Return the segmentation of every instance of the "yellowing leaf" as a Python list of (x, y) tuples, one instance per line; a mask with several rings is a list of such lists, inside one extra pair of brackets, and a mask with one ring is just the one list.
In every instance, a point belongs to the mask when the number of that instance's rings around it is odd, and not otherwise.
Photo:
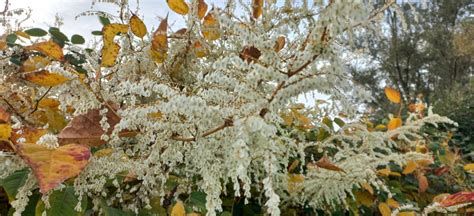
[(54, 73), (51, 73), (45, 70), (41, 70), (43, 71), (29, 72), (24, 74), (24, 79), (31, 82), (41, 86), (49, 87), (56, 86), (62, 84), (67, 81), (68, 81), (68, 78), (67, 78), (62, 75)]
[(23, 143), (36, 143), (39, 139), (41, 136), (45, 135), (48, 131), (45, 129), (41, 129), (30, 127), (23, 127), (14, 133), (13, 132), (11, 139), (14, 142), (12, 143), (17, 143), (16, 141), (21, 138), (25, 139), (24, 140)]
[(373, 204), (375, 200), (374, 198), (369, 192), (365, 191), (356, 191), (354, 193), (356, 200), (357, 201), (361, 204), (367, 207), (371, 207)]
[(120, 50), (120, 46), (117, 44), (113, 42), (112, 43), (106, 44), (104, 44), (104, 47), (103, 47), (101, 52), (102, 56), (101, 66), (106, 67), (113, 67), (111, 66), (115, 65), (116, 59), (118, 55)]
[(40, 52), (54, 59), (59, 61), (63, 61), (64, 60), (64, 56), (62, 48), (56, 43), (53, 41), (45, 41), (47, 42), (42, 42), (34, 44), (28, 47), (26, 47), (26, 49), (39, 51)]
[(375, 129), (378, 130), (385, 130), (386, 128), (386, 126), (382, 124), (380, 124), (376, 126)]
[(399, 92), (396, 90), (390, 87), (387, 87), (384, 89), (386, 97), (392, 102), (397, 104), (401, 102), (401, 99), (400, 92)]
[(202, 26), (202, 33), (204, 38), (208, 40), (215, 40), (219, 38), (220, 37), (219, 26), (217, 19), (216, 20), (212, 14), (212, 11), (210, 11), (204, 18)]
[(304, 182), (304, 175), (300, 174), (288, 174), (288, 192), (292, 193), (298, 190), (303, 182)]
[(189, 10), (189, 8), (187, 4), (184, 0), (167, 0), (167, 3), (170, 9), (179, 14), (184, 15), (188, 14)]
[(0, 139), (9, 139), (11, 136), (12, 129), (10, 124), (9, 124), (3, 123), (5, 124), (0, 124)]
[(40, 100), (38, 104), (38, 108), (49, 108), (53, 110), (57, 110), (60, 103), (58, 100), (51, 98), (44, 98)]
[(108, 156), (112, 154), (113, 150), (112, 148), (103, 148), (105, 149), (101, 149), (95, 152), (94, 155), (96, 157), (103, 157)]
[(264, 4), (263, 0), (252, 0), (252, 17), (255, 19), (259, 18), (262, 14), (263, 10), (263, 2)]
[(415, 216), (416, 215), (415, 212), (411, 211), (407, 211), (403, 212), (400, 212), (396, 215), (399, 216)]
[(388, 198), (387, 201), (388, 206), (390, 206), (392, 208), (396, 208), (400, 207), (400, 205), (397, 201), (392, 198)]
[(402, 173), (405, 175), (409, 174), (415, 171), (417, 167), (417, 163), (411, 160), (407, 162), (407, 164), (404, 169)]
[(31, 56), (26, 60), (23, 63), (22, 67), (22, 71), (27, 72), (35, 71), (39, 69), (41, 69), (49, 65), (50, 61), (48, 58), (38, 55), (36, 56)]
[(387, 125), (388, 130), (393, 130), (401, 126), (402, 125), (402, 121), (401, 118), (395, 117), (397, 118), (392, 118)]
[(109, 44), (114, 43), (114, 37), (119, 33), (126, 34), (128, 31), (129, 26), (125, 24), (112, 23), (104, 26), (102, 31), (103, 33), (103, 41), (104, 45), (108, 45)]
[(205, 15), (207, 11), (208, 7), (208, 6), (205, 2), (204, 0), (198, 0), (198, 15), (199, 19), (202, 19)]
[(474, 171), (474, 163), (472, 163), (464, 165), (464, 170), (469, 171)]
[(5, 110), (5, 109), (0, 106), (0, 123), (9, 123), (10, 121), (11, 114)]
[(282, 114), (281, 117), (286, 125), (291, 126), (293, 122), (294, 119), (293, 114), (292, 116), (289, 112), (288, 114)]
[(147, 116), (153, 119), (159, 120), (163, 118), (163, 114), (160, 112), (151, 112), (153, 113), (148, 113), (148, 114)]
[(129, 22), (130, 28), (133, 34), (134, 34), (138, 37), (142, 38), (146, 35), (147, 31), (146, 25), (144, 23), (138, 16), (134, 15), (132, 15)]
[(154, 60), (158, 63), (162, 63), (166, 58), (168, 49), (167, 32), (168, 25), (167, 20), (168, 22), (168, 17), (167, 17), (161, 21), (159, 26), (157, 30), (154, 32), (151, 43), (152, 43), (150, 51), (150, 54), (153, 60)]
[(19, 143), (17, 146), (17, 152), (26, 162), (32, 169), (35, 176), (39, 184), (40, 192), (44, 194), (53, 189), (67, 179), (76, 176), (84, 169), (88, 162), (90, 155), (90, 151), (88, 147), (82, 145), (74, 144), (65, 145), (55, 149), (49, 149), (40, 145), (29, 143)]
[(433, 198), (433, 202), (436, 202), (440, 203), (445, 200), (449, 195), (450, 197), (450, 194), (448, 193), (441, 193), (443, 194), (439, 194), (434, 197)]
[(389, 176), (390, 175), (391, 176), (395, 176), (399, 177), (402, 175), (400, 173), (396, 172), (390, 172)]
[(15, 31), (15, 34), (24, 38), (30, 39), (30, 35), (29, 35), (26, 33), (22, 31)]
[(388, 167), (383, 169), (377, 170), (377, 175), (385, 176), (389, 176), (391, 172), (390, 167), (389, 169)]
[(389, 204), (384, 203), (380, 203), (378, 206), (378, 208), (382, 216), (391, 216), (391, 211), (388, 205)]
[(171, 216), (185, 216), (186, 214), (184, 206), (182, 202), (180, 201), (176, 202), (176, 203), (171, 210)]
[(6, 49), (7, 47), (7, 43), (5, 41), (1, 40), (0, 43), (0, 51), (2, 51)]

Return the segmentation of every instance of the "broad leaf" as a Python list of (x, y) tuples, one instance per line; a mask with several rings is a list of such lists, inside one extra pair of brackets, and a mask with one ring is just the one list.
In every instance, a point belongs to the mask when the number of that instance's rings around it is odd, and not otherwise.
[(387, 125), (387, 129), (389, 130), (393, 130), (401, 126), (402, 124), (402, 119), (397, 117), (395, 118), (390, 119), (389, 123)]
[(44, 30), (40, 28), (34, 28), (26, 30), (24, 32), (29, 35), (31, 36), (40, 37), (47, 35), (47, 32)]
[(56, 149), (49, 149), (44, 146), (31, 143), (20, 143), (16, 145), (17, 149), (17, 153), (21, 156), (32, 169), (39, 183), (40, 192), (44, 194), (56, 187), (67, 179), (78, 175), (85, 167), (91, 154), (89, 148), (83, 145), (73, 144), (62, 146)]
[(198, 18), (201, 19), (205, 16), (206, 12), (207, 12), (208, 6), (205, 2), (204, 0), (198, 0)]
[(35, 50), (40, 52), (54, 59), (59, 61), (63, 61), (64, 59), (64, 55), (61, 46), (56, 43), (52, 41), (45, 41), (47, 42), (42, 42), (34, 44), (28, 47), (26, 47), (26, 49)]
[(202, 34), (205, 39), (210, 40), (215, 40), (219, 38), (220, 38), (219, 25), (217, 19), (215, 19), (212, 13), (213, 11), (211, 10), (204, 18), (202, 26)]
[(137, 16), (136, 15), (132, 15), (129, 22), (130, 28), (133, 34), (137, 36), (138, 37), (142, 38), (146, 35), (147, 31), (147, 29), (145, 25), (141, 19)]
[(263, 10), (263, 5), (264, 1), (262, 0), (252, 0), (252, 17), (255, 19), (259, 18), (262, 14)]
[(170, 9), (179, 14), (184, 15), (188, 14), (189, 12), (189, 8), (187, 4), (184, 0), (167, 0), (167, 3)]
[(167, 35), (168, 21), (168, 17), (167, 17), (161, 21), (159, 26), (157, 30), (154, 32), (151, 43), (152, 43), (151, 47), (150, 54), (152, 58), (155, 62), (160, 63), (164, 62), (167, 56), (168, 46)]
[(401, 99), (400, 92), (399, 92), (396, 90), (390, 87), (387, 87), (384, 89), (386, 97), (392, 102), (397, 104), (401, 102)]
[(24, 74), (24, 79), (35, 84), (46, 87), (51, 87), (59, 85), (64, 83), (69, 80), (68, 79), (62, 75), (55, 73), (50, 73), (49, 71), (43, 70), (39, 70), (41, 71), (29, 72)]
[(71, 41), (74, 44), (84, 44), (85, 42), (85, 40), (81, 35), (75, 34), (73, 36), (72, 34)]
[(180, 201), (179, 201), (172, 207), (171, 212), (171, 216), (185, 216), (186, 214), (184, 206), (182, 202)]
[(45, 208), (45, 204), (41, 201), (37, 203), (36, 210), (36, 214), (42, 215), (41, 214), (44, 210), (48, 216), (78, 216), (83, 215), (87, 208), (87, 200), (85, 197), (81, 200), (81, 204), (82, 212), (76, 212), (75, 208), (79, 201), (78, 197), (76, 196), (74, 188), (71, 186), (67, 186), (63, 189), (54, 191), (49, 197), (48, 202), (49, 200), (50, 208)]
[(10, 175), (4, 179), (0, 179), (0, 186), (3, 187), (7, 194), (10, 201), (14, 200), (17, 193), (20, 187), (22, 187), (25, 183), (28, 177), (30, 170), (26, 168), (20, 170), (18, 170), (14, 172)]
[(112, 42), (113, 43), (104, 44), (104, 46), (102, 49), (101, 53), (102, 57), (101, 66), (106, 67), (111, 67), (115, 65), (116, 59), (117, 58), (121, 47), (116, 43)]
[(417, 166), (417, 163), (411, 160), (407, 162), (407, 164), (402, 173), (405, 175), (409, 174), (416, 170)]

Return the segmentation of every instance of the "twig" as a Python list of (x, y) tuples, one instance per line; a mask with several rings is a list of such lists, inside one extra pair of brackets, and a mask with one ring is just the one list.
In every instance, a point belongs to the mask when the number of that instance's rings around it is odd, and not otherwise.
[[(215, 128), (210, 129), (204, 132), (200, 137), (206, 137), (224, 129), (228, 127), (234, 126), (233, 125), (233, 120), (229, 118), (227, 119), (225, 119), (224, 123), (221, 125)], [(185, 141), (187, 142), (196, 141), (196, 137), (193, 136), (189, 137), (183, 137), (178, 135), (174, 135), (170, 138), (177, 141)]]
[(33, 114), (36, 110), (37, 111), (39, 104), (39, 103), (49, 92), (52, 88), (52, 87), (53, 86), (49, 87), (47, 91), (37, 100), (36, 101), (35, 107), (34, 110), (29, 114)]

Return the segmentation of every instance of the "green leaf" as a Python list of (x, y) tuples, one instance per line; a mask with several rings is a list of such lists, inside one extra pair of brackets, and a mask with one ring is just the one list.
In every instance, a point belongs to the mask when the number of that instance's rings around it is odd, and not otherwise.
[(4, 179), (0, 180), (0, 185), (4, 188), (8, 196), (9, 200), (14, 200), (17, 193), (20, 187), (22, 187), (25, 183), (28, 177), (30, 170), (27, 168), (19, 170), (18, 170), (13, 173)]
[(342, 127), (346, 124), (345, 123), (342, 119), (338, 118), (335, 118), (334, 121), (338, 126)]
[(52, 27), (49, 29), (49, 33), (55, 38), (63, 42), (64, 43), (65, 41), (69, 41), (69, 40), (66, 35), (61, 32), (59, 28), (53, 27)]
[(10, 63), (11, 62), (19, 66), (23, 65), (22, 64), (22, 62), (20, 58), (21, 57), (16, 56), (12, 56), (10, 59)]
[(84, 44), (85, 42), (85, 40), (81, 35), (75, 34), (71, 37), (71, 42), (74, 44)]
[(202, 212), (205, 211), (206, 211), (206, 194), (202, 192), (197, 191), (190, 193), (190, 203), (194, 206), (200, 209), (198, 210)]
[(11, 34), (9, 34), (6, 38), (6, 42), (9, 44), (14, 44), (17, 39), (17, 35), (13, 33)]
[(36, 215), (41, 215), (44, 210), (48, 216), (57, 216), (72, 215), (70, 216), (77, 215), (83, 215), (87, 207), (87, 199), (82, 198), (81, 204), (82, 208), (82, 212), (78, 212), (74, 210), (74, 209), (79, 201), (72, 186), (66, 186), (66, 188), (59, 190), (54, 191), (49, 197), (49, 201), (51, 208), (45, 210), (44, 202), (40, 201), (36, 207)]
[(99, 16), (99, 20), (101, 24), (105, 26), (106, 25), (110, 24), (110, 21), (107, 17)]
[(91, 34), (97, 36), (102, 36), (103, 32), (102, 34), (102, 31), (96, 30), (98, 31), (92, 31)]
[(40, 28), (33, 28), (31, 29), (25, 30), (24, 32), (31, 36), (40, 37), (44, 36), (48, 33), (46, 31)]

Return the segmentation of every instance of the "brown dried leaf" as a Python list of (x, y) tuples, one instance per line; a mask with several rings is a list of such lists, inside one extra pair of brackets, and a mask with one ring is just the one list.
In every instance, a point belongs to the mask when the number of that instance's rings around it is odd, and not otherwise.
[(242, 60), (246, 61), (249, 63), (256, 60), (261, 56), (261, 52), (256, 47), (252, 46), (246, 46), (241, 52), (239, 56)]
[(335, 171), (342, 172), (346, 173), (343, 169), (337, 166), (332, 163), (331, 162), (327, 156), (324, 156), (316, 162), (315, 163), (318, 167), (329, 170)]
[(419, 187), (418, 189), (419, 193), (423, 193), (424, 192), (428, 189), (429, 185), (427, 177), (422, 173), (420, 173), (417, 175), (417, 179), (418, 181)]
[(262, 0), (252, 0), (252, 17), (255, 19), (257, 19), (262, 15), (263, 11), (263, 7), (264, 1)]
[(198, 0), (198, 15), (199, 19), (202, 19), (205, 15), (207, 11), (208, 7), (208, 6), (205, 2), (204, 0)]

